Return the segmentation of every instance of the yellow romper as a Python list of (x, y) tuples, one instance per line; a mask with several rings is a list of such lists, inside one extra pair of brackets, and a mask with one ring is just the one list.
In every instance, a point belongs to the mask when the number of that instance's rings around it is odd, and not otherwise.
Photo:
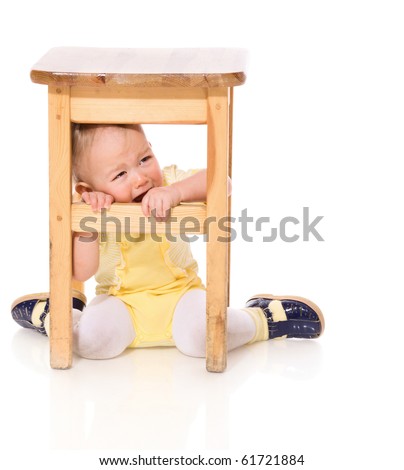
[[(169, 241), (164, 235), (158, 234), (162, 241), (153, 240), (151, 234), (132, 234), (131, 237), (141, 241), (132, 241), (125, 234), (121, 234), (121, 241), (116, 241), (117, 235), (108, 233), (105, 240), (100, 242), (100, 261), (99, 268), (95, 276), (97, 283), (96, 293), (112, 295), (122, 300), (127, 307), (133, 321), (136, 337), (129, 347), (174, 346), (172, 335), (172, 321), (175, 308), (177, 303), (185, 292), (191, 289), (198, 288), (204, 289), (203, 284), (197, 273), (198, 266), (192, 255), (189, 244), (178, 236), (173, 236), (177, 241)], [(173, 165), (163, 169), (163, 184), (168, 185), (186, 178), (199, 171), (194, 169), (185, 173)]]

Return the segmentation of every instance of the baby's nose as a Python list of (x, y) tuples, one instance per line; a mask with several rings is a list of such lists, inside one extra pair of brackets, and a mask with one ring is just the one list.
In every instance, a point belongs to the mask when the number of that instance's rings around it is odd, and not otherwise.
[(147, 182), (147, 178), (146, 177), (143, 173), (139, 172), (137, 172), (134, 174), (133, 183), (136, 188), (140, 187), (146, 183)]

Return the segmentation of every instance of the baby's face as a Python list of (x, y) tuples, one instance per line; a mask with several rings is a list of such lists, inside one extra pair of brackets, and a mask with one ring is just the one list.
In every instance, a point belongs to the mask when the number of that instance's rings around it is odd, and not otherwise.
[(144, 134), (136, 130), (116, 127), (105, 127), (96, 130), (92, 145), (82, 160), (83, 168), (82, 174), (85, 181), (95, 191), (101, 191), (114, 197), (115, 202), (140, 202), (147, 191), (154, 187), (162, 186), (163, 180), (162, 173), (158, 162)]

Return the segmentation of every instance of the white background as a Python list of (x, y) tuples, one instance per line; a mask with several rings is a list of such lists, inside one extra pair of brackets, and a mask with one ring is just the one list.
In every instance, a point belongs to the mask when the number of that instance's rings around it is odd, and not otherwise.
[[(173, 455), (217, 455), (239, 458), (246, 454), (304, 454), (306, 469), (400, 468), (403, 420), (402, 396), (403, 260), (402, 173), (404, 116), (404, 13), (401, 1), (210, 1), (89, 1), (37, 2), (10, 2), (1, 7), (0, 23), (1, 45), (1, 238), (3, 279), (0, 300), (0, 354), (2, 366), (1, 405), (2, 457), (10, 469), (39, 464), (44, 468), (99, 468), (97, 456)], [(263, 243), (263, 234), (251, 229), (253, 244), (237, 238), (232, 247), (232, 306), (242, 306), (249, 296), (259, 292), (286, 293), (307, 296), (320, 305), (328, 322), (324, 336), (317, 342), (275, 342), (257, 344), (230, 354), (227, 372), (215, 376), (204, 371), (204, 361), (187, 358), (174, 349), (132, 351), (112, 361), (76, 360), (71, 371), (52, 371), (48, 365), (49, 355), (47, 338), (19, 328), (10, 318), (9, 306), (17, 296), (48, 289), (47, 102), (46, 87), (30, 83), (29, 69), (49, 48), (57, 46), (130, 47), (241, 47), (250, 50), (247, 84), (235, 90), (233, 212), (237, 218), (245, 207), (252, 217), (270, 217), (274, 228), (285, 215), (301, 218), (303, 207), (309, 207), (312, 217), (325, 216), (317, 227), (325, 241)], [(147, 133), (162, 164), (176, 163), (185, 168), (203, 165), (205, 151), (204, 128), (150, 128)], [(200, 242), (194, 246), (203, 267), (204, 245)], [(86, 293), (92, 295), (91, 282)]]

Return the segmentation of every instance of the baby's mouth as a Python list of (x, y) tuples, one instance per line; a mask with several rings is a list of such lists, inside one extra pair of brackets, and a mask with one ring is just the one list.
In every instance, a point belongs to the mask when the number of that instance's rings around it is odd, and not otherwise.
[(139, 195), (135, 198), (133, 200), (134, 203), (138, 203), (142, 202), (142, 200), (143, 198), (150, 189), (150, 188), (144, 192), (143, 193)]

